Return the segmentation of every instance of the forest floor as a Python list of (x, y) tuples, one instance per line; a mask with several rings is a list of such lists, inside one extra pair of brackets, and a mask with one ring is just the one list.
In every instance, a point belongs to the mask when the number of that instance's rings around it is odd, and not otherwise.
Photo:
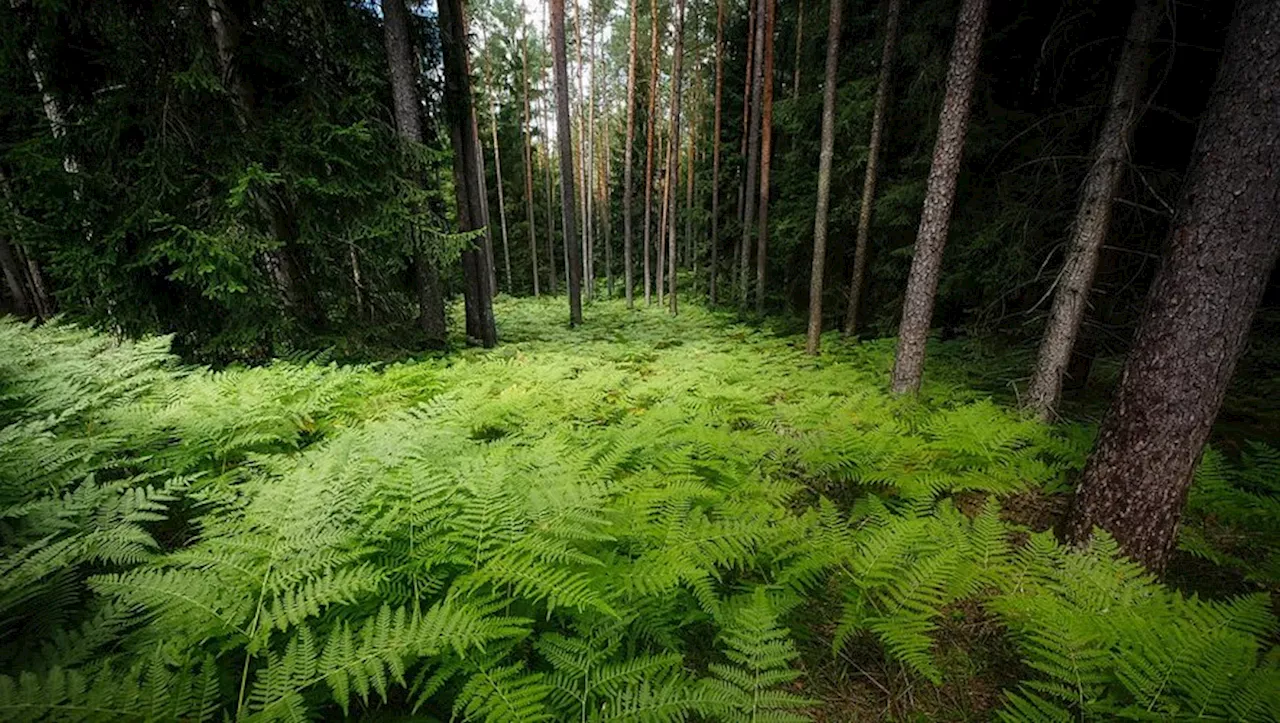
[[(591, 303), (581, 328), (569, 330), (562, 298), (498, 300), (500, 347), (462, 350), (436, 359), (371, 366), (289, 362), (215, 372), (174, 366), (163, 339), (123, 348), (76, 330), (0, 325), (0, 420), (17, 434), (13, 458), (0, 461), (0, 480), (24, 480), (33, 492), (8, 498), (11, 528), (40, 546), (79, 534), (105, 535), (91, 505), (44, 531), (38, 511), (90, 474), (127, 486), (175, 474), (141, 520), (123, 519), (119, 550), (72, 589), (65, 574), (86, 559), (42, 560), (70, 593), (58, 620), (88, 622), (103, 600), (150, 612), (87, 636), (140, 671), (163, 639), (169, 663), (200, 649), (220, 671), (222, 706), (245, 704), (265, 718), (295, 709), (333, 715), (347, 707), (350, 683), (322, 696), (325, 662), (352, 651), (311, 641), (340, 640), (387, 605), (475, 605), (479, 619), (499, 625), (480, 659), (433, 653), (446, 676), (423, 707), (447, 719), (449, 708), (486, 720), (474, 696), (493, 671), (533, 670), (562, 686), (573, 677), (557, 640), (590, 646), (601, 626), (622, 641), (597, 653), (663, 682), (665, 693), (707, 719), (737, 720), (729, 689), (747, 679), (717, 672), (716, 659), (783, 667), (756, 673), (805, 701), (776, 700), (822, 721), (988, 720), (1007, 706), (1028, 680), (1054, 676), (1026, 629), (1097, 616), (1069, 593), (1074, 579), (1095, 579), (1125, 603), (1125, 626), (1081, 636), (1074, 646), (1116, 635), (1096, 657), (1097, 705), (1177, 706), (1200, 689), (1182, 680), (1161, 688), (1150, 701), (1117, 660), (1160, 638), (1130, 628), (1209, 614), (1118, 561), (1106, 546), (1079, 559), (1054, 545), (1050, 534), (1094, 434), (1089, 424), (1040, 425), (999, 402), (1011, 361), (980, 345), (959, 342), (931, 345), (927, 381), (918, 400), (888, 395), (893, 340), (854, 342), (829, 333), (821, 357), (805, 356), (802, 337), (742, 325), (692, 304), (674, 318), (657, 308), (627, 310), (621, 301)], [(1254, 455), (1242, 462), (1210, 453), (1171, 580), (1209, 597), (1277, 591), (1280, 453), (1235, 441)], [(1228, 641), (1254, 651), (1277, 630), (1263, 595), (1239, 598), (1244, 632)], [(602, 710), (659, 695), (639, 681), (580, 695)], [(530, 710), (561, 720), (566, 699), (520, 677)], [(354, 687), (373, 703), (405, 656)], [(731, 652), (751, 619), (766, 662)], [(66, 669), (88, 661), (96, 650), (64, 643), (53, 663)], [(0, 660), (9, 669), (43, 642), (19, 638)], [(1243, 654), (1229, 680), (1252, 680), (1254, 659)], [(1204, 624), (1205, 649), (1222, 647), (1220, 627)], [(770, 636), (772, 616), (790, 631), (785, 645)], [(302, 656), (291, 679), (276, 656)], [(405, 694), (382, 693), (383, 706), (402, 705)], [(512, 618), (496, 622), (493, 595)], [(8, 610), (19, 621), (47, 610)], [(4, 562), (23, 568), (19, 545)], [(650, 646), (675, 659), (639, 655)], [(1006, 587), (1015, 576), (1044, 581)]]

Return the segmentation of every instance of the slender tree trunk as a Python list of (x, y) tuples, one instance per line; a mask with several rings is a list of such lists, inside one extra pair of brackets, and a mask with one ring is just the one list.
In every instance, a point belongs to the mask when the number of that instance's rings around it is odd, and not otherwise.
[[(486, 201), (481, 183), (483, 172), (471, 84), (467, 26), (463, 0), (443, 0), (438, 4), (444, 62), (445, 102), (454, 154), (455, 190), (460, 231), (480, 231), (485, 227)], [(483, 249), (471, 244), (462, 253), (464, 289), (468, 336), (486, 347), (496, 346), (497, 338), (492, 308), (492, 281), (487, 255)]]
[[(552, 154), (550, 143), (550, 120), (552, 113), (551, 98), (554, 93), (549, 76), (547, 91), (544, 95), (543, 111), (542, 115), (545, 159), (545, 180), (547, 204), (547, 243), (550, 292), (553, 296), (558, 293), (557, 260), (555, 249), (555, 217), (553, 195), (553, 186), (551, 162)], [(544, 34), (549, 44), (549, 13), (544, 18)]]
[(989, 0), (964, 0), (958, 18), (930, 175), (906, 293), (891, 387), (895, 394), (914, 393), (920, 388), (927, 340), (943, 254), (954, 200), (955, 190), (971, 108), (971, 98), (977, 75), (980, 51)]
[(668, 177), (668, 194), (671, 200), (671, 209), (669, 218), (670, 230), (670, 246), (668, 252), (669, 309), (672, 314), (678, 313), (677, 289), (677, 230), (676, 209), (677, 189), (679, 181), (679, 140), (681, 125), (681, 116), (685, 0), (676, 0), (676, 15), (673, 54), (672, 89), (670, 132), (670, 162)]
[(792, 98), (794, 100), (798, 99), (800, 86), (804, 20), (804, 0), (799, 0), (796, 31), (796, 36), (794, 56), (794, 64)]
[(535, 298), (540, 297), (540, 289), (536, 221), (534, 207), (533, 160), (532, 139), (532, 124), (529, 93), (528, 36), (527, 26), (522, 25), (521, 59), (524, 123), (523, 121), (524, 140), (525, 202), (528, 229), (533, 293)]
[(774, 42), (776, 11), (776, 0), (764, 0), (767, 4), (765, 30), (765, 51), (763, 75), (763, 104), (761, 132), (761, 163), (758, 240), (756, 259), (756, 275), (755, 306), (757, 315), (763, 315), (766, 286), (767, 252), (769, 233), (768, 214), (769, 210), (772, 138), (774, 54)]
[(1069, 252), (1059, 276), (1053, 304), (1040, 347), (1035, 371), (1027, 393), (1026, 406), (1046, 421), (1052, 419), (1061, 396), (1063, 376), (1075, 345), (1095, 275), (1102, 246), (1109, 228), (1112, 206), (1123, 175), (1133, 128), (1139, 117), (1139, 96), (1142, 89), (1149, 47), (1158, 28), (1161, 14), (1159, 0), (1138, 0), (1129, 25), (1114, 82), (1106, 118), (1095, 149), (1094, 161), (1087, 176), (1071, 233)]
[[(8, 249), (14, 258), (15, 268), (20, 285), (25, 284), (25, 294), (29, 307), (29, 312), (41, 320), (51, 319), (56, 313), (57, 309), (55, 301), (50, 293), (39, 264), (16, 238)], [(0, 171), (0, 193), (14, 221), (12, 229), (16, 234), (20, 234), (22, 229), (18, 219), (17, 208), (6, 176)]]
[(819, 353), (823, 322), (823, 294), (831, 177), (834, 149), (835, 127), (835, 108), (840, 50), (842, 0), (830, 0), (830, 6), (823, 94), (823, 104), (820, 158), (814, 228), (814, 242), (811, 272), (809, 312), (806, 346), (807, 354), (814, 355)]
[(897, 39), (902, 0), (889, 0), (884, 26), (884, 35), (882, 53), (863, 190), (855, 244), (854, 262), (844, 323), (844, 332), (851, 335), (856, 333), (860, 300), (863, 291), (867, 261), (870, 226), (878, 178), (880, 151), (887, 110)]
[(755, 217), (755, 205), (756, 186), (760, 155), (762, 100), (764, 83), (763, 72), (763, 61), (765, 41), (766, 11), (765, 3), (772, 0), (757, 0), (756, 9), (755, 33), (751, 75), (752, 83), (750, 118), (747, 147), (747, 160), (745, 168), (745, 178), (739, 276), (739, 304), (744, 310), (748, 302), (750, 251), (752, 221)]
[(550, 0), (550, 19), (557, 112), (557, 134), (560, 146), (560, 167), (562, 214), (562, 225), (564, 230), (566, 251), (569, 258), (568, 269), (568, 280), (571, 327), (582, 324), (581, 287), (581, 269), (577, 255), (577, 247), (573, 240), (576, 234), (576, 226), (574, 212), (574, 169), (573, 146), (570, 123), (568, 79), (565, 40), (565, 0)]
[[(384, 38), (392, 90), (394, 115), (397, 133), (403, 142), (410, 144), (421, 144), (423, 140), (420, 110), (421, 104), (417, 86), (418, 58), (409, 33), (408, 10), (403, 0), (381, 0), (384, 23)], [(435, 263), (421, 248), (416, 248), (411, 255), (419, 313), (419, 325), (430, 344), (443, 345), (446, 341), (446, 314)], [(355, 251), (352, 247), (353, 273), (358, 274)], [(360, 294), (358, 279), (355, 293)]]
[(478, 115), (473, 106), (472, 116), (473, 134), (476, 139), (475, 151), (476, 155), (476, 166), (481, 174), (478, 180), (483, 205), (482, 209), (483, 229), (483, 251), (486, 261), (486, 269), (488, 289), (488, 294), (491, 299), (497, 295), (498, 290), (491, 218), (488, 202), (487, 175), (487, 170), (478, 122)]
[(497, 125), (498, 108), (496, 102), (491, 101), (491, 130), (495, 168), (495, 181), (498, 201), (506, 286), (509, 294), (513, 289), (508, 232), (505, 210), (504, 188)]
[(579, 271), (583, 290), (587, 299), (592, 299), (591, 281), (587, 266), (590, 257), (588, 236), (590, 211), (588, 198), (590, 194), (588, 136), (588, 129), (586, 125), (587, 107), (587, 94), (584, 88), (583, 75), (586, 65), (583, 52), (585, 44), (583, 40), (583, 17), (579, 0), (574, 0), (574, 28), (576, 36), (577, 63), (575, 69), (577, 96), (577, 160), (575, 186), (577, 192), (578, 212), (576, 219), (580, 224), (580, 251), (579, 256), (582, 267)]
[(719, 252), (720, 248), (720, 213), (719, 209), (720, 193), (720, 177), (722, 118), (724, 31), (725, 11), (724, 0), (717, 0), (716, 51), (713, 143), (713, 169), (711, 195), (711, 227), (708, 298), (711, 305), (716, 306), (718, 299), (718, 276), (720, 268)]
[(1280, 76), (1280, 53), (1274, 40), (1280, 33), (1280, 5), (1270, 0), (1240, 0), (1227, 39), (1217, 82), (1204, 115), (1164, 259), (1151, 288), (1139, 330), (1085, 471), (1065, 529), (1070, 540), (1081, 543), (1097, 526), (1111, 533), (1129, 556), (1158, 572), (1166, 565), (1176, 540), (1176, 531), (1192, 476), (1221, 404), (1280, 249), (1280, 97), (1273, 82)]
[(643, 263), (645, 304), (649, 306), (652, 302), (652, 285), (653, 275), (651, 267), (652, 196), (655, 179), (653, 174), (655, 120), (658, 74), (659, 29), (657, 0), (650, 0), (650, 67), (646, 123), (646, 143), (645, 204), (643, 246), (644, 259)]
[(688, 125), (688, 142), (686, 156), (686, 191), (685, 216), (685, 265), (692, 270), (696, 268), (695, 258), (693, 216), (695, 192), (696, 148), (698, 120), (699, 114), (690, 113), (690, 119)]
[(609, 186), (611, 177), (612, 147), (611, 142), (612, 136), (609, 119), (607, 115), (603, 124), (604, 149), (601, 161), (600, 194), (601, 223), (603, 234), (607, 298), (612, 299), (614, 294), (614, 284), (613, 261), (611, 242), (612, 221), (611, 214)]
[(586, 185), (583, 190), (586, 201), (586, 211), (585, 222), (587, 243), (585, 259), (587, 275), (587, 287), (589, 297), (594, 300), (596, 276), (595, 267), (596, 215), (595, 200), (596, 150), (595, 125), (597, 68), (596, 63), (594, 2), (588, 2), (590, 10), (587, 41), (588, 45), (588, 64), (589, 78), (587, 94), (588, 109), (587, 118), (586, 152), (584, 156), (584, 162), (587, 172)]
[[(755, 72), (757, 11), (759, 4), (758, 0), (747, 0), (748, 14), (747, 48), (744, 75), (742, 130), (739, 154), (742, 160), (743, 173), (740, 175), (737, 189), (737, 202), (736, 211), (738, 220), (741, 225), (747, 225), (745, 202), (746, 176), (745, 171), (748, 165), (748, 157), (751, 113)], [(741, 257), (741, 238), (735, 247), (735, 259)], [(738, 272), (732, 271), (731, 276)]]
[(635, 133), (635, 113), (637, 69), (638, 0), (630, 0), (629, 10), (628, 67), (626, 138), (624, 152), (623, 186), (624, 266), (624, 279), (625, 297), (627, 308), (634, 308), (633, 219), (633, 157)]
[(33, 306), (29, 298), (25, 283), (25, 274), (7, 238), (0, 236), (0, 264), (10, 296), (13, 301), (14, 311), (18, 316), (27, 317), (33, 315)]
[(663, 305), (665, 301), (665, 296), (667, 233), (670, 193), (671, 140), (668, 133), (660, 141), (663, 164), (660, 175), (660, 181), (662, 188), (660, 218), (658, 227), (656, 251), (656, 293), (658, 305)]

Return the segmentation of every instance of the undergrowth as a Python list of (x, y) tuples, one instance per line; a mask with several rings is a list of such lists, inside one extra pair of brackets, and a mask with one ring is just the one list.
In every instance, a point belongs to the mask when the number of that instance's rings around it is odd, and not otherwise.
[[(122, 343), (69, 326), (0, 324), (0, 717), (6, 720), (258, 720), (415, 715), (427, 720), (526, 721), (797, 721), (824, 715), (796, 645), (797, 632), (831, 627), (829, 656), (853, 646), (873, 650), (928, 686), (948, 676), (938, 639), (957, 606), (977, 605), (998, 624), (1021, 660), (1020, 683), (1007, 687), (998, 715), (1007, 720), (1191, 718), (1274, 720), (1280, 713), (1277, 623), (1265, 592), (1209, 601), (1161, 586), (1122, 558), (1104, 535), (1089, 550), (1068, 550), (1002, 515), (1002, 500), (1063, 493), (1088, 451), (1089, 429), (1038, 425), (955, 383), (930, 382), (920, 400), (893, 399), (883, 386), (893, 353), (889, 342), (845, 343), (833, 337), (819, 360), (803, 355), (795, 339), (734, 325), (694, 306), (673, 320), (658, 311), (595, 303), (585, 328), (568, 330), (559, 300), (500, 302), (501, 348), (370, 368), (295, 362), (215, 371), (178, 365), (164, 338)], [(1240, 462), (1210, 452), (1192, 498), (1183, 548), (1266, 589), (1276, 585), (1277, 452), (1259, 444)], [(834, 592), (840, 602), (833, 620), (806, 620), (805, 612)]]

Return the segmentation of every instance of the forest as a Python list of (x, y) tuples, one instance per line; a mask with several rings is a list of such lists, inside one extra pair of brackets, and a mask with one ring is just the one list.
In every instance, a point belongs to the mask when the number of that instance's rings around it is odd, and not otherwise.
[(1280, 1), (1231, 0), (7, 0), (0, 7), (0, 721), (703, 722), (895, 721), (1280, 721), (1280, 35)]

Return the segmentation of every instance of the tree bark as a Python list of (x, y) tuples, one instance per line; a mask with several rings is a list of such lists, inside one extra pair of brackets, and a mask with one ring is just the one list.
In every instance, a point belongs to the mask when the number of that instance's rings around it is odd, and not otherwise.
[(659, 142), (663, 165), (660, 171), (660, 181), (662, 188), (660, 215), (657, 237), (656, 252), (656, 295), (658, 304), (662, 306), (665, 302), (666, 286), (666, 260), (668, 215), (670, 208), (669, 204), (670, 180), (669, 176), (671, 163), (671, 140), (668, 132)]
[(576, 226), (574, 212), (574, 162), (569, 107), (569, 94), (565, 39), (565, 0), (550, 0), (550, 27), (553, 58), (557, 112), (557, 131), (560, 148), (560, 164), (562, 219), (568, 263), (568, 280), (571, 327), (582, 324), (581, 287), (581, 268), (576, 245), (573, 240), (576, 235)]
[(7, 238), (0, 236), (0, 269), (3, 273), (10, 296), (13, 301), (13, 307), (16, 314), (21, 317), (27, 317), (33, 314), (31, 302), (25, 284), (25, 274)]
[(14, 264), (14, 272), (24, 292), (30, 313), (40, 320), (48, 320), (58, 312), (55, 301), (49, 292), (43, 273), (38, 263), (16, 238), (22, 229), (7, 177), (0, 170), (0, 193), (14, 221), (11, 229), (15, 234), (15, 238), (8, 248)]
[(806, 352), (811, 355), (819, 354), (822, 329), (824, 277), (831, 177), (834, 150), (836, 85), (838, 72), (843, 0), (830, 0), (829, 20), (823, 94), (824, 98), (822, 122), (820, 159), (814, 229), (814, 242), (811, 272), (809, 314), (806, 345)]
[(657, 0), (650, 0), (650, 65), (646, 125), (646, 166), (644, 182), (645, 186), (645, 203), (643, 249), (644, 292), (646, 306), (652, 303), (652, 287), (653, 273), (651, 267), (652, 202), (654, 178), (653, 174), (655, 119), (657, 92), (659, 41), (658, 8)]
[(1130, 557), (1158, 572), (1165, 567), (1176, 541), (1176, 531), (1192, 476), (1246, 340), (1249, 328), (1280, 251), (1280, 104), (1274, 81), (1280, 74), (1280, 5), (1270, 0), (1240, 0), (1228, 35), (1217, 81), (1204, 116), (1163, 262), (1153, 283), (1136, 339), (1081, 481), (1066, 527), (1068, 539), (1079, 544), (1098, 526), (1112, 534)]
[(504, 273), (507, 291), (511, 293), (513, 287), (507, 222), (505, 212), (505, 201), (497, 122), (498, 108), (496, 103), (491, 98), (491, 130), (495, 168), (495, 180), (498, 202), (504, 263)]
[(533, 294), (535, 298), (540, 297), (540, 287), (538, 261), (538, 253), (534, 199), (532, 135), (532, 124), (529, 93), (528, 36), (527, 26), (522, 24), (521, 63), (522, 72), (524, 151), (525, 201), (529, 240)]
[[(408, 11), (403, 0), (380, 0), (384, 22), (384, 38), (393, 98), (393, 110), (397, 133), (404, 143), (422, 144), (421, 103), (417, 87), (418, 57), (410, 37)], [(419, 325), (430, 344), (443, 345), (446, 341), (446, 313), (435, 262), (420, 249), (415, 249), (411, 255), (419, 313)], [(356, 257), (352, 248), (353, 270)]]
[(716, 51), (713, 144), (713, 164), (711, 208), (711, 227), (708, 298), (711, 305), (716, 306), (718, 299), (718, 285), (720, 238), (719, 216), (722, 115), (724, 32), (725, 11), (724, 0), (717, 0)]
[[(463, 0), (442, 0), (438, 5), (444, 63), (445, 101), (454, 156), (453, 162), (458, 219), (461, 232), (482, 231), (486, 225), (486, 203), (482, 183), (483, 171), (471, 83), (467, 25)], [(492, 307), (492, 281), (487, 255), (483, 248), (472, 244), (462, 252), (465, 303), (468, 336), (486, 347), (496, 346), (497, 336)]]
[(863, 293), (867, 261), (870, 226), (878, 178), (880, 154), (896, 47), (902, 0), (889, 0), (885, 21), (882, 53), (862, 197), (855, 243), (854, 261), (844, 322), (844, 332), (851, 335), (856, 333), (860, 300)]
[[(742, 115), (742, 129), (739, 154), (742, 160), (743, 170), (737, 185), (737, 200), (736, 211), (738, 223), (746, 225), (745, 208), (746, 169), (748, 160), (748, 140), (750, 136), (750, 124), (756, 48), (755, 38), (756, 34), (758, 0), (747, 0), (748, 10), (748, 20), (746, 62), (744, 70), (744, 81)], [(741, 257), (742, 244), (740, 238), (735, 245), (735, 261)], [(736, 272), (736, 266), (731, 272), (731, 278)]]
[(1160, 22), (1160, 3), (1156, 0), (1138, 0), (1129, 25), (1115, 78), (1105, 121), (1094, 152), (1094, 161), (1086, 178), (1068, 246), (1069, 252), (1059, 276), (1053, 303), (1040, 347), (1035, 371), (1027, 392), (1026, 406), (1043, 420), (1050, 421), (1061, 397), (1063, 379), (1084, 317), (1102, 246), (1108, 232), (1113, 204), (1124, 170), (1133, 129), (1139, 117), (1139, 96), (1142, 90), (1149, 48)]
[(956, 185), (971, 108), (972, 91), (977, 77), (979, 57), (989, 0), (964, 0), (958, 17), (931, 170), (906, 292), (892, 381), (892, 390), (895, 394), (916, 393), (921, 383), (925, 350), (943, 254), (953, 206)]
[(767, 250), (769, 235), (769, 213), (774, 83), (774, 42), (776, 11), (776, 0), (765, 0), (767, 7), (765, 18), (765, 49), (763, 75), (763, 103), (761, 129), (761, 161), (758, 236), (756, 259), (755, 307), (757, 315), (763, 315), (767, 266)]
[[(544, 99), (544, 106), (542, 115), (543, 127), (545, 162), (545, 180), (547, 204), (547, 243), (550, 292), (553, 296), (558, 293), (557, 264), (557, 257), (555, 251), (555, 218), (553, 196), (553, 185), (551, 164), (550, 129), (550, 118), (552, 114), (551, 97), (554, 92), (548, 76), (548, 87)], [(549, 44), (549, 13), (544, 18), (544, 33)], [(565, 277), (567, 282), (567, 272)]]
[(800, 86), (801, 72), (801, 65), (803, 37), (804, 9), (804, 0), (799, 0), (798, 7), (795, 48), (794, 53), (794, 69), (793, 78), (792, 101), (798, 99)]
[(668, 173), (668, 194), (671, 202), (668, 258), (669, 310), (673, 315), (678, 313), (677, 288), (677, 223), (676, 219), (677, 189), (679, 178), (679, 140), (681, 125), (682, 83), (685, 0), (676, 0), (676, 19), (673, 51), (672, 94), (670, 124), (670, 161)]
[(763, 85), (763, 64), (766, 3), (770, 0), (756, 0), (756, 15), (751, 74), (752, 86), (746, 157), (740, 263), (739, 272), (739, 303), (745, 309), (748, 300), (750, 251), (750, 245), (752, 226), (751, 222), (755, 216), (755, 203), (757, 172), (759, 166)]
[(626, 144), (624, 150), (623, 190), (624, 262), (624, 283), (626, 307), (634, 308), (633, 232), (633, 152), (635, 133), (635, 107), (636, 95), (638, 16), (638, 0), (630, 0), (629, 11), (630, 21), (628, 43), (628, 75), (627, 98)]
[[(610, 118), (606, 115), (603, 124), (604, 149), (601, 160), (600, 191), (601, 224), (603, 236), (607, 298), (612, 300), (614, 293), (614, 278), (611, 240), (612, 224), (609, 187), (611, 178), (612, 148), (612, 135), (610, 127)], [(608, 76), (605, 72), (606, 83)]]

